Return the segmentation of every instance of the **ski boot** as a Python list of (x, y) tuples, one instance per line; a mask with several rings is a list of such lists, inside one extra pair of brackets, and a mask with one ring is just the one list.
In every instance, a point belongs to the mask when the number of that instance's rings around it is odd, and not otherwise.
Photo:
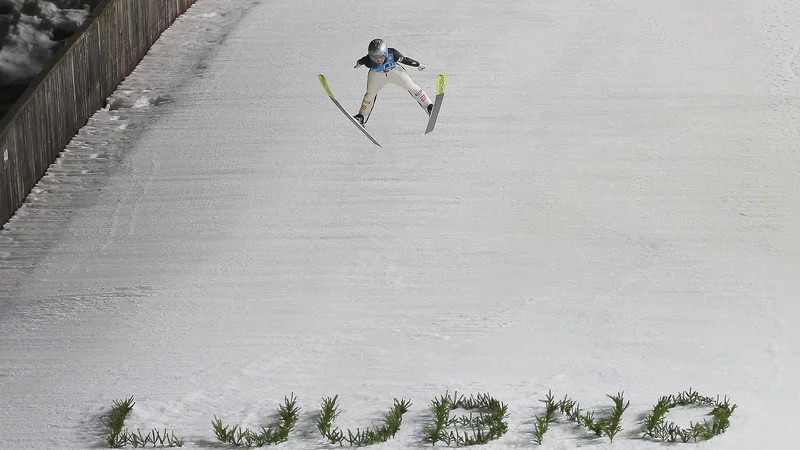
[(362, 114), (359, 113), (353, 116), (358, 123), (362, 126), (365, 126), (365, 122), (364, 117)]

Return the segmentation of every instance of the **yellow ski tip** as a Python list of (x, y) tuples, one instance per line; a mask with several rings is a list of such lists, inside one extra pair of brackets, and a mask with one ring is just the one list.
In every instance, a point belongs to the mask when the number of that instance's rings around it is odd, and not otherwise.
[(446, 85), (446, 81), (447, 79), (446, 74), (440, 74), (437, 79), (437, 89), (436, 91), (437, 95), (442, 94), (444, 93)]
[(318, 74), (318, 78), (323, 88), (326, 92), (329, 97), (333, 99), (335, 99), (335, 97), (331, 89), (328, 84), (326, 77), (322, 74)]

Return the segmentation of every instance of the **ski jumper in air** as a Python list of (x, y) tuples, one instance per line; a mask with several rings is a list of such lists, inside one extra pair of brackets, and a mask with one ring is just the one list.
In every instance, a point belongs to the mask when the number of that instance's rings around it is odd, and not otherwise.
[(401, 64), (413, 67), (417, 67), (420, 71), (425, 69), (426, 65), (403, 55), (397, 50), (393, 48), (388, 48), (382, 39), (375, 39), (368, 45), (368, 54), (357, 61), (354, 69), (363, 65), (369, 68), (366, 91), (359, 112), (353, 117), (364, 126), (369, 118), (373, 108), (377, 94), (385, 85), (391, 83), (405, 88), (416, 100), (425, 111), (430, 115), (433, 108), (433, 102), (426, 94), (423, 89), (414, 82)]

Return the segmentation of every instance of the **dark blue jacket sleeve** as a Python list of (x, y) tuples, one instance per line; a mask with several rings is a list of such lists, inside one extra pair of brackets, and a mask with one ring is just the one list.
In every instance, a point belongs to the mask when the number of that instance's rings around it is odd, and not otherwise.
[(360, 58), (357, 62), (357, 64), (362, 65), (364, 65), (370, 68), (374, 67), (377, 65), (370, 59), (369, 55), (365, 55), (364, 57)]
[(393, 52), (394, 58), (397, 63), (401, 63), (412, 67), (416, 67), (421, 66), (419, 62), (413, 59), (403, 55), (396, 49), (389, 49)]

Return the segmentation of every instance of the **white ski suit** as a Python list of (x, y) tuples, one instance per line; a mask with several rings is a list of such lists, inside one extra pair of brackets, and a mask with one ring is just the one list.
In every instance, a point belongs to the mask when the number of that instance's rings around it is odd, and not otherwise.
[(358, 60), (355, 66), (356, 69), (362, 65), (369, 67), (366, 92), (363, 98), (359, 113), (355, 116), (362, 115), (364, 125), (371, 114), (377, 94), (386, 84), (394, 84), (405, 88), (416, 100), (425, 111), (430, 115), (433, 103), (421, 87), (414, 82), (403, 67), (399, 63), (424, 70), (426, 66), (415, 60), (404, 56), (394, 48), (388, 48), (386, 57), (382, 64), (378, 64), (367, 55)]

